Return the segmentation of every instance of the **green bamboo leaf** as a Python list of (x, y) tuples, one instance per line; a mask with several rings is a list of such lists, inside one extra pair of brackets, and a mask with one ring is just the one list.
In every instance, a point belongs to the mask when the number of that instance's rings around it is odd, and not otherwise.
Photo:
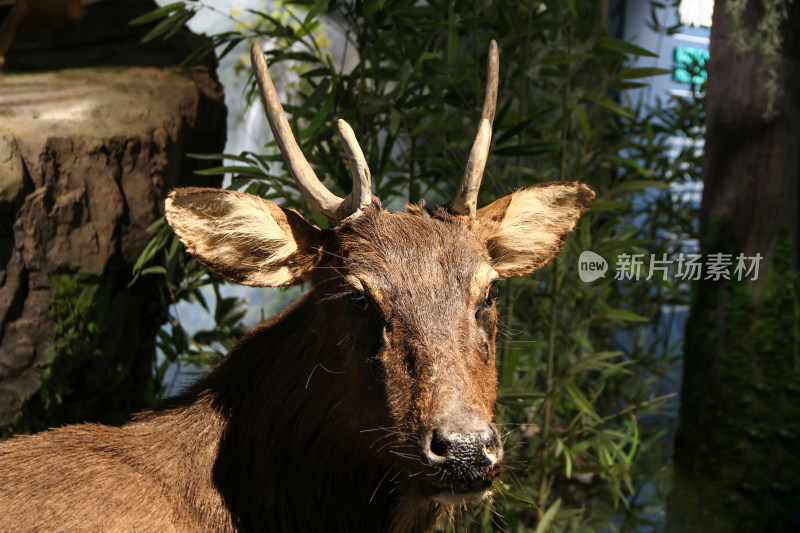
[(243, 155), (227, 154), (222, 153), (212, 154), (188, 153), (187, 157), (194, 159), (203, 160), (233, 160), (251, 163), (251, 159)]
[(572, 53), (566, 54), (554, 54), (544, 57), (541, 62), (544, 65), (553, 66), (574, 63), (581, 60), (588, 59), (594, 56), (592, 53)]
[(579, 375), (585, 372), (607, 368), (614, 365), (614, 364), (607, 361), (623, 354), (623, 352), (615, 351), (608, 352), (599, 352), (585, 356), (569, 367), (569, 374), (574, 376)]
[(625, 81), (617, 79), (611, 81), (608, 85), (609, 89), (620, 91), (640, 88), (649, 87), (649, 83), (639, 82)]
[(224, 175), (230, 173), (242, 176), (246, 176), (256, 179), (264, 179), (268, 177), (265, 173), (258, 168), (249, 166), (231, 165), (222, 166), (206, 169), (195, 170), (194, 173), (201, 176), (209, 176)]
[(156, 37), (164, 35), (165, 39), (169, 35), (171, 35), (183, 27), (184, 23), (194, 16), (194, 11), (177, 11), (160, 22), (146, 34), (142, 38), (140, 42), (145, 43), (149, 42), (155, 39)]
[(511, 143), (494, 148), (491, 152), (498, 156), (529, 156), (536, 155), (548, 152), (569, 144), (569, 141), (536, 141), (522, 144)]
[(640, 162), (635, 160), (635, 159), (617, 156), (618, 155), (610, 155), (605, 158), (608, 160), (619, 162), (637, 171), (644, 176), (649, 178), (651, 176), (651, 172), (647, 169), (642, 166)]
[(308, 139), (312, 137), (320, 127), (324, 121), (330, 118), (335, 102), (335, 96), (333, 92), (330, 92), (312, 121), (300, 133), (301, 139)]
[(629, 425), (632, 429), (631, 443), (632, 442), (631, 448), (626, 458), (629, 464), (632, 463), (635, 456), (640, 443), (639, 436), (639, 429), (637, 419), (635, 415), (636, 414), (632, 414), (632, 423)]
[(587, 449), (593, 444), (589, 441), (582, 441), (575, 444), (570, 448), (570, 452), (574, 454), (579, 454)]
[[(207, 55), (213, 52), (215, 48), (214, 42), (210, 41), (205, 41), (180, 63), (180, 67), (182, 68), (194, 65)], [(218, 55), (217, 60), (221, 59), (228, 52), (226, 51)], [(229, 43), (234, 45), (237, 43)]]
[(500, 390), (498, 393), (498, 400), (502, 400), (508, 402), (512, 401), (531, 400), (537, 400), (547, 398), (547, 394), (542, 392), (523, 391), (507, 390)]
[(146, 228), (146, 233), (151, 233), (160, 228), (166, 223), (166, 221), (165, 217), (160, 217)]
[(562, 502), (562, 498), (558, 498), (547, 510), (542, 516), (542, 517), (536, 528), (534, 533), (546, 533), (551, 524), (554, 520), (558, 512)]
[(573, 465), (571, 455), (569, 451), (570, 450), (566, 450), (564, 454), (565, 462), (565, 475), (568, 480), (572, 477), (572, 471)]
[(452, 120), (431, 120), (409, 132), (409, 136), (413, 138), (429, 133), (440, 133), (459, 132), (463, 131), (463, 126), (460, 121)]
[(580, 411), (596, 420), (600, 420), (600, 417), (583, 393), (578, 389), (576, 383), (569, 380), (564, 386), (573, 402), (577, 405)]
[(499, 383), (500, 387), (506, 388), (511, 385), (518, 366), (521, 354), (521, 350), (515, 349), (509, 350), (508, 359), (503, 361), (503, 365), (501, 371)]
[(606, 467), (612, 467), (615, 463), (613, 458), (607, 447), (603, 444), (597, 442), (596, 446), (599, 460), (602, 465)]
[(654, 188), (663, 189), (667, 189), (671, 186), (667, 183), (653, 180), (631, 180), (620, 184), (612, 191), (616, 194), (624, 194), (640, 192), (644, 190)]
[(390, 114), (390, 127), (389, 129), (390, 133), (393, 137), (397, 135), (402, 119), (402, 115), (400, 113), (396, 108), (392, 107)]
[(594, 47), (595, 51), (609, 52), (619, 54), (627, 54), (639, 56), (653, 57), (657, 59), (658, 55), (648, 50), (628, 42), (618, 39), (606, 36), (604, 36), (599, 38)]
[(653, 243), (651, 239), (641, 239), (627, 238), (623, 235), (618, 239), (609, 239), (595, 244), (593, 251), (599, 255), (609, 258), (616, 253), (630, 253), (631, 249), (637, 246), (647, 246)]
[(164, 246), (173, 233), (171, 228), (168, 226), (164, 226), (149, 242), (135, 263), (132, 270), (135, 276), (141, 270), (143, 266), (153, 258)]
[(508, 129), (496, 138), (495, 145), (503, 145), (520, 133), (524, 131), (531, 125), (552, 111), (552, 107), (547, 107), (516, 124)]
[(187, 23), (193, 18), (196, 12), (194, 11), (188, 11), (181, 14), (177, 15), (177, 19), (169, 30), (165, 32), (162, 38), (166, 40), (172, 37), (179, 31), (184, 28)]
[(649, 322), (650, 319), (632, 312), (620, 309), (605, 309), (595, 313), (592, 319), (599, 319), (617, 321), (626, 322), (624, 321), (637, 322)]
[[(419, 71), (423, 63), (432, 59), (441, 59), (441, 54), (437, 52), (425, 52), (420, 55), (415, 63), (414, 70)], [(388, 79), (391, 76), (387, 76)]]
[(199, 288), (192, 291), (191, 294), (192, 299), (189, 301), (194, 301), (198, 303), (204, 310), (209, 311), (209, 307), (207, 302), (205, 296)]
[(589, 139), (592, 135), (592, 129), (585, 112), (582, 106), (578, 105), (574, 107), (573, 112), (578, 119), (582, 129), (585, 138)]
[(382, 10), (385, 4), (385, 0), (372, 0), (364, 5), (364, 9), (366, 16), (370, 17), (374, 16), (378, 11)]
[(635, 79), (656, 76), (670, 74), (672, 74), (672, 70), (653, 67), (643, 67), (641, 68), (625, 68), (616, 73), (616, 78), (621, 79)]
[(142, 276), (152, 274), (161, 274), (166, 275), (167, 271), (165, 267), (161, 266), (152, 266), (142, 270), (141, 273)]
[(302, 117), (312, 117), (317, 114), (321, 104), (331, 93), (331, 80), (326, 78), (325, 78), (315, 87), (313, 92), (303, 100), (303, 102), (301, 106), (295, 108), (292, 113), (295, 118)]
[(175, 276), (175, 273), (180, 266), (182, 261), (182, 247), (179, 238), (175, 235), (174, 235), (166, 255), (166, 275), (169, 280), (173, 280)]
[(590, 211), (595, 213), (622, 210), (627, 209), (631, 204), (630, 200), (595, 200), (590, 207)]
[(560, 456), (564, 449), (563, 441), (559, 438), (557, 438), (556, 441), (556, 448), (554, 452), (554, 457), (558, 457)]
[(332, 72), (330, 68), (326, 66), (321, 66), (323, 67), (313, 68), (300, 74), (300, 77), (308, 79), (322, 77), (331, 76)]
[[(236, 37), (229, 40), (226, 45), (221, 51), (217, 53), (217, 62), (225, 57), (240, 43), (245, 40), (244, 37)], [(197, 61), (203, 57), (215, 47), (220, 45), (222, 42), (216, 42), (207, 49), (203, 46), (196, 51), (196, 55)], [(183, 63), (192, 63), (188, 60)]]
[(583, 216), (579, 221), (579, 230), (578, 234), (580, 238), (581, 248), (583, 250), (590, 250), (592, 245), (591, 222), (591, 217), (587, 216)]
[(129, 21), (129, 25), (141, 25), (164, 17), (175, 11), (181, 10), (185, 8), (185, 2), (177, 2), (160, 7), (133, 19)]
[[(303, 25), (307, 25), (319, 15), (329, 4), (329, 0), (316, 0), (312, 6), (310, 7), (304, 20)], [(373, 2), (374, 4), (379, 2)]]
[(193, 338), (196, 343), (202, 344), (209, 345), (215, 342), (221, 342), (225, 340), (223, 333), (218, 330), (201, 330), (196, 333)]
[(455, 3), (449, 3), (448, 8), (447, 31), (447, 60), (448, 66), (452, 68), (455, 64), (458, 56), (459, 49), (458, 32), (459, 26), (455, 11)]
[(510, 490), (504, 486), (500, 493), (503, 497), (507, 498), (506, 503), (509, 503), (526, 508), (535, 506), (534, 502), (529, 498), (517, 492)]
[(604, 95), (585, 95), (584, 99), (610, 110), (619, 115), (628, 118), (633, 118), (633, 115), (627, 110), (620, 105)]

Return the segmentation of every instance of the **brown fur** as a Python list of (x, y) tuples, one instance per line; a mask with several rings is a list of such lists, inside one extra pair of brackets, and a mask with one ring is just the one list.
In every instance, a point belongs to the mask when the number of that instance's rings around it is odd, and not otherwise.
[[(311, 281), (311, 290), (300, 300), (247, 335), (218, 367), (180, 396), (118, 429), (88, 424), (52, 430), (36, 436), (16, 438), (0, 446), (0, 531), (233, 531), (418, 532), (429, 528), (450, 510), (436, 495), (448, 478), (425, 458), (424, 441), (439, 427), (465, 434), (492, 421), (496, 390), (495, 356), (496, 308), (485, 299), (501, 257), (493, 256), (485, 232), (506, 243), (526, 240), (507, 237), (508, 227), (525, 228), (521, 220), (504, 226), (514, 214), (495, 206), (476, 221), (440, 209), (430, 213), (416, 206), (407, 213), (388, 213), (375, 204), (332, 230), (318, 230), (298, 216), (265, 201), (246, 229), (230, 229), (230, 221), (255, 201), (238, 193), (195, 189), (171, 194), (167, 216), (189, 248), (199, 254), (217, 254), (212, 245), (243, 233), (256, 240), (247, 245), (254, 255), (244, 266), (240, 257), (199, 257), (223, 274), (276, 284), (275, 270), (285, 269), (287, 260), (272, 261), (271, 250), (297, 247), (288, 257), (301, 257), (303, 261), (290, 261), (291, 283), (301, 278)], [(548, 209), (563, 209), (561, 226), (550, 227), (559, 243), (588, 203), (583, 185), (562, 184), (561, 197), (569, 191), (579, 200), (544, 202)], [(499, 463), (475, 474), (489, 482), (501, 473)], [(526, 247), (551, 255), (554, 243)], [(207, 234), (215, 226), (230, 235)], [(262, 242), (258, 242), (258, 227), (267, 228)], [(541, 256), (527, 258), (540, 265)]]

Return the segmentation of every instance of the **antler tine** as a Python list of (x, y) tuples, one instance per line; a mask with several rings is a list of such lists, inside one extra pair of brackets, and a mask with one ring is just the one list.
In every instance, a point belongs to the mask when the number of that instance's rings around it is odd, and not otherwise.
[(342, 119), (338, 119), (339, 136), (345, 150), (353, 179), (353, 188), (351, 193), (343, 202), (340, 210), (345, 217), (372, 203), (371, 184), (371, 175), (367, 163), (354, 132), (348, 123)]
[(469, 156), (462, 182), (451, 205), (453, 213), (467, 215), (474, 219), (476, 214), (478, 194), (490, 148), (492, 132), (492, 125), (496, 109), (499, 78), (499, 54), (496, 41), (492, 40), (490, 44), (485, 93), (485, 98), (478, 131)]
[(255, 75), (259, 85), (263, 107), (269, 124), (279, 148), (290, 171), (294, 177), (302, 194), (315, 210), (324, 216), (332, 223), (337, 223), (343, 218), (340, 213), (340, 208), (344, 200), (329, 191), (319, 180), (297, 144), (269, 74), (263, 50), (257, 41), (251, 47), (251, 60)]

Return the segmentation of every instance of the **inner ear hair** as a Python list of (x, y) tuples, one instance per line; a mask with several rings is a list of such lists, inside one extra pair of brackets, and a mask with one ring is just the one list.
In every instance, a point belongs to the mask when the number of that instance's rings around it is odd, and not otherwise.
[(318, 260), (318, 248), (322, 240), (322, 231), (303, 219), (299, 214), (256, 196), (240, 192), (200, 188), (185, 188), (172, 191), (164, 204), (167, 219), (191, 254), (211, 270), (236, 283), (253, 286), (273, 286), (290, 285), (302, 281), (303, 276), (315, 266)]
[(495, 270), (503, 277), (514, 277), (527, 275), (548, 263), (563, 248), (565, 236), (573, 230), (579, 218), (588, 208), (595, 195), (593, 191), (583, 183), (572, 181), (546, 183), (517, 191), (492, 203), (476, 212), (480, 232), (486, 243)]

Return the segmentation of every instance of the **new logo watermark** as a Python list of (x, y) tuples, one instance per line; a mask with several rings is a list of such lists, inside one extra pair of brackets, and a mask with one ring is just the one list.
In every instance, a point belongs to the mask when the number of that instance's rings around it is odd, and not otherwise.
[[(654, 255), (622, 253), (616, 256), (614, 274), (615, 280), (649, 280), (659, 274), (663, 280), (671, 279), (677, 281), (706, 280), (716, 281), (723, 280), (758, 280), (759, 267), (762, 257), (759, 252), (754, 256), (747, 256), (742, 253), (737, 255), (721, 253), (701, 254), (680, 254), (674, 258), (670, 258), (664, 253), (660, 259)], [(583, 251), (578, 259), (578, 271), (581, 281), (589, 283), (605, 276), (609, 268), (608, 260), (591, 251)]]
[(584, 282), (592, 282), (604, 276), (608, 269), (608, 262), (601, 256), (589, 250), (582, 252), (579, 258), (579, 277)]

